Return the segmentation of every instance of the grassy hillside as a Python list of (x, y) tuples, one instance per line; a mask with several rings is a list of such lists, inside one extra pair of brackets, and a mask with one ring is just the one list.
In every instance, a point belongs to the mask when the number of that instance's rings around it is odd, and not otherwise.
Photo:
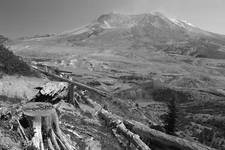
[(27, 64), (19, 57), (14, 55), (13, 52), (9, 51), (7, 48), (2, 45), (0, 45), (0, 71), (7, 74), (11, 75), (15, 75), (15, 74), (19, 75), (30, 76), (34, 76), (35, 74)]

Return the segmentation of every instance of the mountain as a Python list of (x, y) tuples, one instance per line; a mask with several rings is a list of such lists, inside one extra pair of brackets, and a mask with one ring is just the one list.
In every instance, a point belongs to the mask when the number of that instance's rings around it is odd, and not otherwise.
[(156, 13), (132, 15), (126, 15), (114, 13), (105, 14), (95, 19), (89, 24), (76, 29), (58, 34), (44, 35), (22, 38), (7, 42), (7, 47), (17, 55), (21, 56), (33, 64), (39, 64), (48, 66), (63, 71), (72, 72), (73, 79), (80, 82), (111, 93), (115, 99), (103, 99), (93, 95), (94, 99), (106, 107), (110, 111), (118, 115), (147, 124), (153, 122), (160, 125), (163, 124), (163, 117), (168, 109), (166, 104), (172, 99), (176, 99), (177, 106), (180, 111), (178, 115), (179, 120), (177, 130), (177, 136), (191, 140), (196, 140), (207, 145), (220, 149), (225, 148), (224, 141), (225, 137), (224, 122), (225, 113), (224, 109), (225, 105), (224, 99), (225, 95), (225, 36), (207, 31), (199, 28), (186, 21), (175, 19), (171, 19), (160, 13)]
[[(225, 36), (219, 35), (202, 30), (186, 22), (174, 19), (170, 19), (166, 17), (159, 13), (155, 13), (153, 14), (131, 15), (109, 14), (100, 16), (97, 20), (97, 22), (94, 26), (90, 26), (93, 32), (89, 34), (87, 32), (76, 35), (71, 35), (69, 34), (67, 39), (70, 43), (77, 44), (77, 42), (81, 40), (85, 40), (84, 45), (98, 43), (94, 45), (100, 45), (99, 41), (105, 44), (109, 45), (113, 47), (123, 47), (125, 46), (130, 49), (140, 49), (140, 48), (160, 50), (170, 53), (185, 55), (189, 55), (197, 57), (214, 58), (225, 58), (224, 51)], [(85, 33), (88, 35), (85, 38)], [(92, 36), (92, 39), (87, 37)], [(125, 45), (123, 42), (120, 41), (125, 41)], [(82, 35), (83, 37), (79, 39)], [(99, 34), (96, 36), (94, 35)]]
[[(169, 18), (158, 12), (154, 13), (134, 15), (127, 15), (112, 13), (102, 15), (94, 20), (89, 24), (74, 30), (52, 35), (21, 38), (7, 43), (8, 47), (17, 54), (27, 59), (36, 61), (76, 73), (80, 75), (91, 76), (97, 81), (101, 75), (101, 82), (107, 80), (113, 76), (126, 76), (129, 74), (140, 76), (149, 76), (149, 74), (155, 74), (156, 78), (161, 80), (171, 86), (192, 87), (221, 87), (225, 86), (224, 78), (225, 36), (209, 32), (201, 29), (185, 21)], [(105, 86), (106, 90), (115, 90), (116, 87)], [(119, 87), (125, 89), (131, 87), (120, 84)], [(219, 82), (211, 80), (215, 77)]]
[[(29, 45), (33, 43), (36, 47), (38, 45), (34, 43), (41, 44), (45, 46), (51, 46), (56, 44), (66, 46), (64, 45), (87, 47), (102, 49), (112, 48), (120, 51), (121, 48), (126, 49), (130, 49), (129, 53), (130, 52), (135, 52), (136, 49), (145, 49), (148, 51), (156, 50), (154, 51), (163, 51), (170, 54), (174, 54), (187, 55), (197, 57), (209, 58), (224, 59), (225, 57), (225, 36), (205, 31), (185, 21), (175, 19), (171, 19), (166, 17), (160, 13), (145, 14), (137, 15), (124, 15), (120, 14), (110, 13), (111, 14), (106, 14), (99, 17), (90, 24), (86, 26), (80, 28), (73, 31), (67, 32), (57, 35), (51, 35), (40, 37), (27, 39), (16, 42), (20, 45), (27, 44), (27, 46), (23, 46), (22, 52), (30, 53), (25, 49), (29, 49)], [(55, 51), (45, 50), (46, 53), (55, 53)]]

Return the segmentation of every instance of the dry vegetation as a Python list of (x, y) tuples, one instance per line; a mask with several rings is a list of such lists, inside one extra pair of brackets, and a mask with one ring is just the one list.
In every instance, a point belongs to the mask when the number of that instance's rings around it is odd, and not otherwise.
[(7, 74), (12, 75), (18, 75), (29, 76), (33, 76), (38, 75), (33, 71), (32, 71), (30, 67), (18, 56), (16, 56), (10, 51), (5, 47), (2, 45), (0, 45), (0, 71)]

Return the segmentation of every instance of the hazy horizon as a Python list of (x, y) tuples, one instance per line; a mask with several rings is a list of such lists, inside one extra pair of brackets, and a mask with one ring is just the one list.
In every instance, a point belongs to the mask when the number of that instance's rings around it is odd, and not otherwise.
[(225, 35), (225, 19), (224, 19), (225, 9), (222, 7), (225, 6), (225, 1), (221, 0), (188, 0), (190, 1), (182, 0), (112, 0), (63, 0), (21, 0), (17, 1), (13, 0), (0, 0), (0, 18), (1, 22), (0, 27), (0, 34), (12, 38), (35, 35), (38, 34), (47, 34), (58, 33), (74, 29), (89, 23), (99, 16), (106, 13), (115, 12), (130, 14), (148, 13), (157, 11), (162, 13), (166, 16), (183, 20), (185, 20), (205, 30)]

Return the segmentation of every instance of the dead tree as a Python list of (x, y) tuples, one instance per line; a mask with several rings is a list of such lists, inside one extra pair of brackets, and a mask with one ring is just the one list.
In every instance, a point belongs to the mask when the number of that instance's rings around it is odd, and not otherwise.
[(125, 137), (132, 143), (136, 146), (138, 150), (152, 150), (140, 139), (139, 135), (133, 133), (129, 130), (126, 127), (121, 120), (117, 119), (116, 116), (115, 116), (109, 112), (103, 109), (102, 108), (99, 112), (99, 116), (107, 122), (109, 126), (111, 126), (116, 129), (118, 133), (120, 133)]
[(152, 129), (145, 125), (141, 123), (134, 121), (124, 120), (124, 123), (128, 129), (135, 133), (139, 135), (144, 139), (149, 139), (150, 141), (158, 146), (168, 149), (172, 150), (176, 149), (177, 150), (216, 150), (214, 149), (204, 145), (197, 142), (189, 141), (185, 139), (180, 138), (175, 136), (169, 135), (159, 131)]
[(68, 91), (67, 102), (73, 104), (75, 107), (80, 108), (79, 102), (78, 101), (74, 95), (75, 93), (75, 85), (73, 84), (69, 84), (68, 87)]
[(34, 147), (35, 147), (39, 150), (43, 150), (47, 149), (54, 150), (74, 150), (75, 148), (68, 141), (65, 136), (62, 132), (59, 126), (59, 122), (57, 114), (53, 106), (49, 103), (46, 103), (36, 102), (34, 103), (27, 103), (27, 104), (23, 106), (22, 110), (25, 118), (28, 120), (34, 131), (34, 135), (31, 140)]
[[(108, 125), (112, 124), (116, 122), (116, 126), (120, 127), (119, 126), (119, 124), (123, 123), (121, 127), (124, 127), (134, 134), (140, 136), (143, 141), (147, 140), (156, 145), (156, 147), (160, 146), (163, 149), (175, 150), (173, 149), (182, 150), (216, 150), (214, 149), (204, 145), (197, 142), (189, 141), (188, 140), (173, 136), (154, 129), (152, 129), (145, 125), (139, 122), (129, 120), (125, 120), (120, 117), (105, 110), (99, 104), (95, 102), (90, 99), (87, 99), (89, 103), (93, 106), (99, 111), (95, 113), (97, 114), (103, 119), (110, 124), (108, 124)], [(135, 141), (131, 138), (129, 138), (129, 135), (125, 135), (132, 141)], [(122, 131), (122, 133), (126, 134), (127, 133)], [(149, 145), (153, 147), (155, 146), (153, 145)], [(121, 120), (121, 122), (119, 121), (117, 120)], [(128, 130), (123, 130), (126, 131)]]
[(110, 126), (114, 129), (120, 134), (121, 134), (129, 141), (134, 144), (137, 148), (137, 149), (142, 150), (150, 150), (150, 148), (142, 141), (138, 135), (133, 133), (129, 130), (126, 127), (123, 123), (123, 122), (118, 116), (114, 115), (111, 113), (102, 108), (101, 105), (100, 105), (92, 100), (92, 99), (87, 98), (86, 100), (85, 98), (86, 103), (90, 105), (92, 107), (98, 111), (93, 115), (97, 115), (106, 122), (108, 126)]

